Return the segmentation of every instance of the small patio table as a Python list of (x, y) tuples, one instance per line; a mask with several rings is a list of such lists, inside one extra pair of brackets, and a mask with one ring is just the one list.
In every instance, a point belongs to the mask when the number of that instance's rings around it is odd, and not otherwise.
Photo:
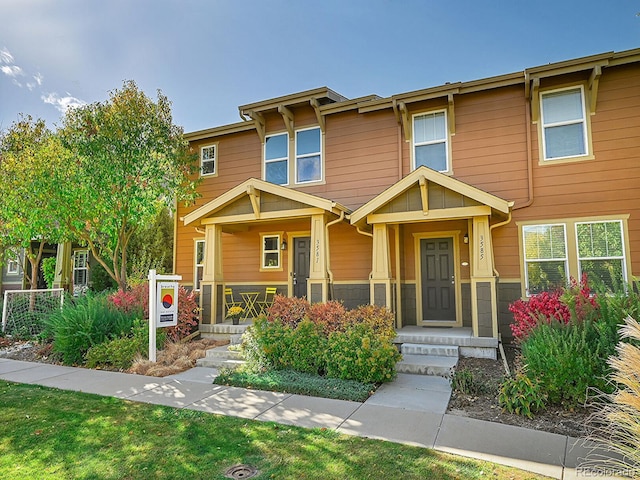
[(260, 295), (260, 292), (241, 292), (240, 294), (245, 303), (245, 311), (248, 317), (254, 318), (258, 317), (259, 314), (256, 303)]

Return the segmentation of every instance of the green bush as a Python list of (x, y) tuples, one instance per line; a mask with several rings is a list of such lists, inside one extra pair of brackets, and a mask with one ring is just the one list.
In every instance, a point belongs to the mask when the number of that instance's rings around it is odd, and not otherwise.
[(48, 289), (52, 289), (55, 279), (56, 257), (48, 257), (42, 259), (40, 267), (46, 284)]
[(476, 377), (471, 370), (463, 368), (455, 371), (451, 379), (451, 385), (453, 389), (467, 395), (479, 395), (488, 391), (488, 386)]
[[(149, 334), (148, 321), (136, 319), (129, 335), (119, 337), (99, 344), (92, 347), (87, 351), (86, 358), (86, 366), (90, 368), (100, 367), (105, 368), (113, 368), (122, 370), (126, 370), (130, 368), (136, 356), (140, 355), (146, 358), (148, 356)], [(166, 334), (165, 329), (158, 329), (156, 333), (156, 345), (161, 349), (166, 340)]]
[(518, 373), (515, 377), (509, 377), (505, 379), (501, 387), (498, 400), (501, 407), (506, 411), (531, 418), (545, 406), (546, 396), (540, 386), (536, 381), (532, 381), (529, 377), (522, 373)]
[(563, 324), (558, 322), (540, 325), (531, 331), (529, 336), (522, 344), (523, 363), (527, 366), (527, 376), (538, 381), (541, 389), (547, 394), (550, 403), (570, 408), (584, 404), (590, 387), (594, 387), (602, 391), (609, 392), (612, 386), (605, 380), (610, 370), (607, 364), (607, 358), (615, 352), (616, 340), (608, 337), (609, 325), (602, 319), (598, 322), (588, 320), (578, 323)]
[(83, 364), (85, 353), (92, 347), (108, 340), (117, 338), (130, 332), (133, 324), (133, 318), (108, 304), (106, 294), (89, 294), (82, 297), (68, 299), (61, 310), (54, 313), (45, 320), (47, 333), (53, 340), (53, 350), (62, 354), (63, 362), (67, 364)]
[(366, 383), (379, 383), (391, 381), (396, 375), (395, 365), (402, 357), (389, 338), (376, 334), (373, 327), (368, 323), (351, 324), (344, 332), (335, 332), (330, 335), (326, 354), (327, 364), (327, 376), (351, 380), (355, 380)]
[(240, 387), (305, 395), (344, 400), (363, 402), (368, 398), (375, 389), (375, 385), (350, 380), (322, 377), (316, 375), (287, 370), (270, 371), (258, 373), (242, 370), (222, 370), (214, 380), (215, 384), (236, 386)]

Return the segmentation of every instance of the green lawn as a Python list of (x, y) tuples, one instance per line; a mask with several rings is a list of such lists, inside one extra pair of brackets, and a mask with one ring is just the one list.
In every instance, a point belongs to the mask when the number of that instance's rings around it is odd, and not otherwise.
[(251, 464), (260, 470), (259, 479), (471, 479), (475, 478), (514, 479), (540, 478), (536, 475), (496, 465), (438, 453), (426, 449), (342, 435), (330, 430), (299, 428), (120, 400), (113, 398), (0, 381), (0, 478), (25, 479), (71, 478), (80, 479), (224, 479), (225, 470), (237, 464)]

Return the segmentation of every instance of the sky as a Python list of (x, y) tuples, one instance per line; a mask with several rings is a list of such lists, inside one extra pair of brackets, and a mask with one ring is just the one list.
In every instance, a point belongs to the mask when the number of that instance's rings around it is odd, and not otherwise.
[(0, 130), (5, 130), (23, 114), (44, 119), (52, 130), (61, 125), (65, 109), (105, 100), (127, 80), (132, 80), (154, 100), (159, 90), (171, 100), (174, 122), (190, 132), (241, 121), (237, 106), (324, 86), (350, 99), (375, 93), (383, 97), (458, 81), (467, 81), (520, 71), (530, 67), (611, 51), (623, 51), (640, 47), (640, 0), (182, 0), (0, 0)]

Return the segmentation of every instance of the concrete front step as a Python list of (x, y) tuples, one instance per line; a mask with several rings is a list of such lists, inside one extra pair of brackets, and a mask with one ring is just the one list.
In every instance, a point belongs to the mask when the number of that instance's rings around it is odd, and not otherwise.
[(398, 373), (402, 373), (438, 376), (448, 378), (452, 376), (454, 367), (457, 365), (458, 358), (449, 356), (425, 355), (415, 355), (409, 354), (403, 356), (403, 360), (396, 364), (396, 369)]
[(452, 357), (459, 357), (459, 347), (455, 345), (433, 345), (425, 344), (403, 343), (401, 346), (401, 353), (404, 355), (426, 355)]
[(245, 363), (240, 353), (234, 350), (229, 350), (229, 345), (221, 346), (206, 350), (206, 357), (196, 360), (196, 366), (202, 367), (225, 368), (236, 368)]

